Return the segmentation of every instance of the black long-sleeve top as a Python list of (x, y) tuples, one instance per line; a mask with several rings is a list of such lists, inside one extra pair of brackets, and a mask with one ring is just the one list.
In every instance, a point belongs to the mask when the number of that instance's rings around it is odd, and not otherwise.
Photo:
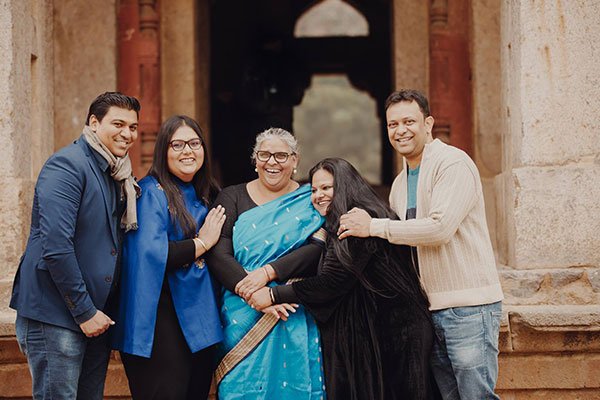
[(175, 270), (194, 261), (196, 257), (195, 256), (195, 245), (193, 239), (187, 239), (179, 241), (169, 241), (166, 269), (167, 273)]
[[(273, 288), (273, 295), (276, 303), (300, 303), (306, 306), (319, 322), (327, 321), (350, 292), (357, 287), (366, 285), (377, 292), (379, 298), (394, 298), (401, 294), (402, 299), (391, 300), (405, 302), (407, 296), (417, 302), (424, 305), (427, 301), (422, 291), (415, 271), (409, 271), (407, 266), (400, 275), (400, 265), (410, 265), (410, 248), (406, 246), (391, 246), (380, 239), (363, 239), (349, 238), (353, 252), (353, 272), (343, 266), (335, 254), (333, 243), (336, 238), (328, 239), (327, 248), (319, 264), (318, 275), (296, 282), (291, 285), (281, 285)], [(378, 242), (378, 250), (370, 254), (365, 245), (367, 240)], [(365, 282), (361, 283), (357, 277), (355, 272), (363, 276)], [(385, 260), (395, 259), (394, 265), (389, 265)]]
[(429, 363), (433, 332), (427, 307), (427, 300), (421, 289), (416, 273), (412, 268), (409, 248), (405, 246), (394, 246), (379, 238), (362, 239), (348, 238), (351, 251), (352, 265), (347, 267), (340, 262), (333, 247), (337, 237), (329, 237), (327, 249), (320, 263), (318, 275), (291, 284), (274, 287), (273, 292), (276, 302), (299, 303), (306, 307), (319, 323), (322, 341), (324, 366), (328, 396), (331, 400), (346, 399), (432, 399), (432, 389), (429, 374)]
[[(225, 209), (226, 219), (219, 241), (208, 253), (207, 261), (210, 272), (226, 289), (233, 291), (238, 282), (247, 276), (247, 273), (239, 262), (235, 260), (232, 241), (233, 227), (239, 216), (246, 211), (258, 206), (249, 196), (245, 183), (227, 187), (221, 191), (212, 206), (222, 205)], [(315, 274), (322, 249), (322, 245), (317, 241), (310, 241), (309, 243), (270, 263), (277, 275), (277, 281), (284, 281), (292, 277), (303, 277), (310, 276)]]
[[(302, 303), (319, 322), (326, 322), (353, 288), (359, 283), (357, 277), (350, 271), (342, 266), (335, 254), (332, 243), (332, 239), (328, 241), (327, 249), (324, 253), (319, 265), (318, 275), (289, 285), (280, 285), (273, 288), (275, 303)], [(362, 272), (369, 261), (370, 257), (364, 256), (354, 261), (354, 265), (357, 270)]]

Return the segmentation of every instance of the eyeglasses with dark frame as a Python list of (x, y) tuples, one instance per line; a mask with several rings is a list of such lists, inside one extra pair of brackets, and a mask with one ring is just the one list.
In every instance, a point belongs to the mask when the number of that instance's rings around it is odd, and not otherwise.
[(257, 159), (258, 160), (262, 162), (268, 162), (272, 156), (277, 163), (285, 163), (289, 158), (289, 156), (295, 155), (295, 153), (279, 152), (272, 153), (268, 151), (256, 151), (255, 155)]
[(169, 142), (169, 145), (174, 151), (179, 152), (183, 151), (186, 145), (188, 145), (191, 150), (199, 150), (202, 146), (202, 140), (199, 138), (192, 138), (194, 139), (186, 140), (188, 141), (176, 139)]

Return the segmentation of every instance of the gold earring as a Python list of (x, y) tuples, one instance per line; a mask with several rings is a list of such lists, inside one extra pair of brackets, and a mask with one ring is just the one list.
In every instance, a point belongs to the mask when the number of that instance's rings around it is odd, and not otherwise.
[(297, 173), (297, 168), (294, 168), (293, 171), (294, 174)]

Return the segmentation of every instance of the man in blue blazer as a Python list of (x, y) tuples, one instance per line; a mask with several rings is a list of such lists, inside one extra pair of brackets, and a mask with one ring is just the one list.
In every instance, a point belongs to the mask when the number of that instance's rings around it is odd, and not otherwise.
[(60, 150), (49, 158), (41, 170), (35, 187), (29, 240), (15, 278), (10, 306), (17, 310), (16, 333), (20, 348), (27, 357), (33, 381), (33, 399), (102, 399), (104, 384), (110, 352), (107, 330), (114, 323), (110, 316), (111, 305), (116, 302), (122, 229), (137, 229), (135, 210), (137, 186), (132, 176), (128, 150), (136, 139), (140, 106), (137, 99), (115, 92), (107, 92), (97, 97), (91, 104), (82, 136), (72, 144)]

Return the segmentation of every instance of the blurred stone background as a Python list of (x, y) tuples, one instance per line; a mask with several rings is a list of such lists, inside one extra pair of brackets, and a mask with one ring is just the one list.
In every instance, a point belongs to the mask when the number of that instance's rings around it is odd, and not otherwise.
[[(160, 121), (177, 112), (198, 118), (209, 139), (217, 171), (226, 185), (254, 177), (248, 154), (255, 134), (271, 124), (295, 131), (302, 145), (301, 177), (318, 158), (335, 155), (349, 159), (384, 197), (394, 176), (402, 170), (401, 162), (391, 151), (385, 135), (383, 102), (391, 90), (410, 87), (428, 93), (436, 123), (434, 135), (470, 153), (482, 176), (488, 223), (505, 295), (498, 390), (503, 399), (600, 400), (600, 120), (597, 116), (600, 105), (600, 2), (589, 0), (242, 0), (0, 0), (0, 232), (0, 399), (31, 397), (29, 371), (14, 339), (14, 312), (8, 309), (12, 281), (28, 236), (33, 186), (46, 157), (78, 137), (90, 102), (102, 91), (117, 89), (142, 99), (140, 139), (132, 153), (137, 176), (145, 175)], [(121, 364), (115, 355), (107, 377), (106, 398), (125, 398), (129, 396)]]

